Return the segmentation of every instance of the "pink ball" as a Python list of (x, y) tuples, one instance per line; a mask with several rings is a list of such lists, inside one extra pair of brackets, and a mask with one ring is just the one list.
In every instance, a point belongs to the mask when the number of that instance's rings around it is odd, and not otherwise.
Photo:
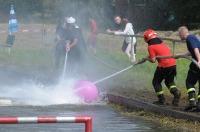
[(91, 103), (95, 102), (98, 98), (99, 94), (98, 93), (97, 87), (95, 85), (88, 81), (81, 81), (77, 83), (75, 87), (75, 89), (76, 95), (77, 95), (82, 99), (83, 99), (85, 103)]

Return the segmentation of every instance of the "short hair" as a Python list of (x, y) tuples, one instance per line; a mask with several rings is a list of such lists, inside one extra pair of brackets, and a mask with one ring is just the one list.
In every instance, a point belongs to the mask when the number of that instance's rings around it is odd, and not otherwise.
[(118, 18), (117, 17), (121, 18), (121, 16), (119, 15), (115, 15), (114, 18)]
[(127, 18), (123, 18), (122, 21), (122, 23), (126, 24), (130, 22), (129, 21)]
[(182, 26), (178, 28), (178, 32), (180, 32), (187, 31), (188, 33), (188, 28), (186, 26)]

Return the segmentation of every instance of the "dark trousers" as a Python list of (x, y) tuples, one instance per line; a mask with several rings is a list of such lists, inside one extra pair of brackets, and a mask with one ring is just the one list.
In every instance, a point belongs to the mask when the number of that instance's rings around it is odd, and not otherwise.
[(66, 53), (66, 46), (64, 41), (60, 40), (61, 41), (57, 41), (55, 47), (55, 68), (58, 69), (60, 64), (60, 61), (61, 57), (65, 57)]
[[(186, 81), (186, 86), (188, 91), (189, 97), (191, 93), (195, 93), (195, 85), (198, 81), (199, 83), (199, 88), (198, 95), (200, 95), (200, 69), (198, 69), (198, 67), (193, 63), (191, 63), (190, 66), (187, 76)], [(198, 96), (198, 100), (200, 100), (200, 96)], [(192, 95), (191, 96), (192, 98)]]
[[(175, 88), (174, 78), (176, 75), (176, 66), (172, 66), (170, 67), (165, 68), (159, 67), (157, 67), (156, 71), (155, 71), (152, 83), (154, 87), (155, 91), (157, 94), (158, 96), (160, 91), (161, 93), (159, 94), (162, 94), (162, 87), (161, 83), (164, 79), (165, 81), (166, 86), (171, 90), (169, 91), (173, 94), (173, 92), (176, 92), (177, 90), (176, 86)], [(171, 87), (174, 86), (172, 91), (172, 89), (169, 88)]]
[(74, 47), (68, 52), (67, 67), (67, 74), (69, 74), (69, 76), (74, 77), (79, 75), (82, 74), (82, 73), (84, 69), (84, 59), (85, 59), (83, 54), (80, 48), (75, 46), (76, 47)]

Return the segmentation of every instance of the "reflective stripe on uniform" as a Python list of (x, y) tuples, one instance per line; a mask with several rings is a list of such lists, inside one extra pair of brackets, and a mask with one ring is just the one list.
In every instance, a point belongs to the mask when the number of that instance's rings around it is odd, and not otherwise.
[(159, 91), (161, 92), (156, 92), (157, 95), (160, 95), (164, 93), (163, 91)]
[(175, 87), (177, 86), (173, 85), (169, 87), (169, 91), (170, 90), (174, 88), (177, 88)]
[(196, 98), (192, 98), (188, 100), (193, 101), (196, 100), (194, 99)]
[(189, 92), (193, 92), (194, 91), (195, 93), (195, 88), (190, 88), (186, 91), (189, 93)]

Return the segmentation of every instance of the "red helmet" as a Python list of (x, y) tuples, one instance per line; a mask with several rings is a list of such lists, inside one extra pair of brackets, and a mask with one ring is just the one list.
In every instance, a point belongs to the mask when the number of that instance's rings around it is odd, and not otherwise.
[(147, 42), (152, 39), (155, 38), (159, 37), (158, 36), (157, 33), (153, 30), (151, 29), (149, 29), (145, 31), (144, 34), (144, 38), (145, 42)]

